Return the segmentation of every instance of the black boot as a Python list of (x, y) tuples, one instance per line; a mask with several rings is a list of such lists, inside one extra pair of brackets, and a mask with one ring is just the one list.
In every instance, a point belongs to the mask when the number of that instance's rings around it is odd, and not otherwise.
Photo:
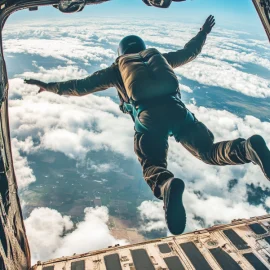
[(169, 230), (172, 234), (177, 235), (183, 233), (186, 225), (186, 213), (183, 205), (182, 198), (183, 193), (185, 186), (184, 182), (180, 179), (176, 178), (171, 178), (166, 182), (162, 185), (161, 190), (162, 198), (163, 196), (165, 214), (166, 222)]
[(269, 181), (270, 179), (270, 152), (263, 138), (259, 135), (254, 135), (248, 139), (245, 143), (245, 147), (246, 155), (247, 159), (251, 161), (255, 164), (259, 165), (264, 174)]

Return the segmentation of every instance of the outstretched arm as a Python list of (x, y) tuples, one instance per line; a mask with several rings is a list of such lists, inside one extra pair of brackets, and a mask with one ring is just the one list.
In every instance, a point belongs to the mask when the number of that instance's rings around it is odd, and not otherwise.
[(77, 96), (81, 96), (99, 91), (105, 90), (115, 85), (116, 76), (115, 73), (114, 66), (98, 71), (87, 77), (83, 79), (76, 80), (72, 80), (61, 82), (45, 83), (41, 81), (32, 79), (26, 80), (25, 79), (25, 83), (29, 84), (36, 85), (40, 88), (39, 92), (47, 91), (62, 95)]
[(201, 52), (202, 48), (205, 43), (206, 37), (211, 31), (214, 25), (215, 25), (215, 21), (214, 16), (210, 15), (202, 27), (199, 33), (186, 44), (183, 49), (173, 52), (169, 52), (162, 55), (167, 59), (168, 63), (173, 67), (171, 68), (176, 68), (185, 64), (195, 59), (200, 52)]

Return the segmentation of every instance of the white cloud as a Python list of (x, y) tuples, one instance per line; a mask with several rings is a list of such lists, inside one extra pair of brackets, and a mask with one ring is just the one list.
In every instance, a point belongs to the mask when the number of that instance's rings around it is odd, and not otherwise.
[[(238, 201), (238, 199), (232, 200), (232, 196), (229, 195), (228, 198), (222, 197), (212, 196), (206, 195), (204, 199), (200, 199), (193, 193), (187, 191), (184, 195), (184, 204), (185, 202), (187, 212), (200, 217), (203, 218), (206, 228), (216, 223), (217, 221), (223, 223), (230, 223), (233, 219), (242, 218), (248, 218), (252, 217), (266, 214), (266, 212), (262, 205), (256, 206), (251, 205), (247, 202), (243, 201)], [(192, 221), (187, 223), (187, 229), (188, 231), (196, 229), (196, 228), (189, 226), (192, 225)], [(201, 226), (202, 228), (205, 226)]]
[(112, 171), (115, 169), (115, 165), (114, 164), (106, 163), (98, 164), (94, 164), (94, 163), (90, 161), (87, 165), (87, 169), (89, 169), (93, 170), (98, 173), (104, 173)]
[(159, 231), (167, 231), (167, 227), (164, 215), (163, 204), (163, 202), (149, 201), (145, 201), (141, 203), (141, 204), (138, 208), (140, 216), (141, 221), (141, 225), (140, 230), (144, 232)]
[(15, 172), (17, 183), (19, 188), (24, 188), (28, 186), (30, 184), (36, 181), (36, 179), (33, 173), (33, 171), (30, 167), (28, 163), (27, 156), (23, 156), (19, 153), (22, 152), (29, 153), (29, 148), (33, 145), (31, 140), (32, 139), (28, 138), (23, 142), (19, 141), (15, 138), (13, 138), (12, 141), (12, 151), (13, 161)]
[(104, 69), (108, 67), (108, 65), (106, 64), (101, 64), (100, 67), (102, 69)]
[(192, 93), (193, 91), (191, 88), (185, 85), (181, 84), (179, 84), (179, 87), (181, 91), (186, 91), (184, 92)]
[(73, 223), (68, 216), (63, 216), (55, 210), (47, 208), (37, 208), (32, 211), (30, 215), (25, 221), (26, 230), (31, 250), (32, 257), (32, 261), (35, 262), (38, 260), (44, 260), (52, 258), (53, 254), (61, 244), (62, 239), (61, 238), (65, 232), (73, 228), (74, 224)]
[(32, 211), (30, 215), (25, 221), (26, 231), (30, 246), (32, 257), (32, 263), (36, 263), (36, 261), (41, 260), (43, 261), (63, 256), (68, 256), (76, 253), (78, 254), (83, 253), (117, 244), (124, 245), (129, 243), (125, 240), (117, 240), (111, 235), (107, 224), (109, 216), (107, 207), (90, 208), (85, 208), (84, 212), (85, 214), (84, 220), (76, 224), (72, 222), (69, 216), (63, 216), (56, 210), (48, 208), (37, 208)]
[(28, 78), (34, 79), (38, 79), (45, 82), (50, 82), (65, 81), (73, 79), (79, 79), (84, 78), (89, 75), (86, 70), (82, 69), (80, 69), (76, 66), (65, 66), (67, 67), (58, 66), (57, 68), (47, 69), (49, 70), (42, 68), (44, 67), (36, 67), (38, 68), (38, 72), (25, 72), (22, 74), (17, 77), (19, 77), (23, 79)]
[(249, 96), (264, 98), (270, 96), (270, 81), (262, 78), (258, 76), (237, 70), (233, 65), (219, 60), (202, 57), (201, 56), (198, 60), (177, 69), (176, 73), (185, 77), (191, 80), (195, 80), (201, 84), (212, 86), (216, 86), (227, 89), (236, 91)]
[(266, 206), (270, 208), (270, 198), (268, 198), (270, 197), (266, 198), (265, 203)]
[[(187, 216), (187, 223), (185, 232), (188, 232), (209, 227), (217, 223), (224, 223), (222, 224), (230, 223), (233, 219), (246, 218), (263, 215), (267, 213), (266, 212), (262, 205), (258, 206), (254, 206), (244, 201), (240, 202), (236, 202), (230, 198), (205, 195), (203, 199), (194, 194), (192, 188), (188, 188), (184, 193), (183, 200)], [(167, 229), (163, 207), (163, 202), (149, 201), (144, 201), (138, 208), (141, 219), (141, 231), (145, 232), (158, 231), (166, 231), (168, 236), (170, 233)], [(198, 218), (202, 219), (203, 223), (202, 224)]]
[[(237, 45), (238, 40), (234, 40), (227, 38), (217, 37), (219, 38), (212, 38), (209, 36), (207, 44), (209, 44), (204, 48), (203, 53), (216, 59), (235, 62), (240, 64), (251, 63), (258, 65), (270, 70), (270, 60), (263, 58), (258, 54), (254, 48), (252, 49), (244, 47), (250, 45), (247, 40), (242, 46)], [(232, 47), (229, 50), (228, 47)]]
[(107, 58), (113, 60), (115, 57), (115, 52), (110, 49), (105, 49), (99, 46), (95, 46), (91, 43), (83, 42), (78, 39), (72, 38), (66, 38), (62, 37), (61, 39), (36, 39), (32, 38), (26, 39), (9, 39), (4, 42), (4, 49), (5, 53), (19, 53), (35, 55), (39, 55), (43, 57), (52, 57), (69, 63), (73, 63), (73, 60), (79, 60), (87, 64), (92, 61), (100, 62)]
[[(27, 137), (32, 136), (41, 142), (39, 146), (40, 149), (49, 149), (55, 151), (60, 151), (73, 158), (83, 158), (86, 153), (91, 150), (110, 149), (129, 157), (133, 156), (132, 141), (132, 137), (134, 133), (132, 123), (128, 116), (122, 114), (118, 107), (118, 105), (108, 98), (91, 95), (82, 98), (74, 97), (64, 97), (49, 93), (36, 94), (37, 87), (24, 84), (22, 80), (18, 79), (10, 80), (11, 90), (16, 92), (23, 93), (23, 99), (10, 100), (9, 104), (10, 108), (10, 121), (12, 136), (24, 141)], [(111, 134), (114, 134), (114, 140), (111, 139)]]

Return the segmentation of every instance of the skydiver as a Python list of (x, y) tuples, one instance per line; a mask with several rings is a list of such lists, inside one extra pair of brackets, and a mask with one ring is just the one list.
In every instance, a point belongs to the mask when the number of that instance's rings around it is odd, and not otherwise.
[(215, 18), (211, 14), (206, 20), (197, 35), (193, 38), (181, 50), (161, 54), (154, 48), (147, 49), (143, 40), (137, 36), (127, 36), (120, 42), (118, 50), (118, 58), (110, 67), (100, 70), (83, 79), (48, 83), (31, 79), (24, 82), (40, 87), (39, 92), (48, 91), (61, 95), (80, 96), (104, 90), (112, 87), (116, 87), (121, 102), (120, 107), (123, 112), (130, 114), (135, 124), (134, 149), (143, 170), (144, 178), (156, 197), (164, 201), (165, 218), (168, 228), (172, 234), (178, 235), (184, 231), (186, 224), (186, 214), (182, 200), (182, 196), (185, 185), (181, 179), (175, 177), (167, 168), (168, 137), (173, 136), (179, 142), (194, 156), (207, 164), (220, 166), (244, 164), (252, 162), (259, 165), (267, 179), (270, 180), (270, 152), (262, 136), (254, 135), (246, 140), (242, 138), (214, 143), (214, 136), (211, 131), (190, 112), (181, 100), (178, 80), (173, 70), (195, 59), (201, 51), (207, 36), (215, 25)]

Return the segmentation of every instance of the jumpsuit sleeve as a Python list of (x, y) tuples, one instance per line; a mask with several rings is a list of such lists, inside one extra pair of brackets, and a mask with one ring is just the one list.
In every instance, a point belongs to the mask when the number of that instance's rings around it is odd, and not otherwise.
[(201, 52), (202, 48), (205, 43), (207, 34), (203, 31), (200, 31), (199, 33), (186, 44), (185, 45), (183, 49), (173, 52), (171, 52), (163, 54), (163, 55), (171, 66), (172, 68), (176, 68), (185, 64), (195, 59), (200, 52)]
[(87, 77), (83, 79), (76, 80), (72, 80), (61, 82), (56, 82), (48, 83), (46, 90), (60, 95), (77, 96), (81, 96), (108, 89), (109, 88), (115, 86), (116, 77), (115, 72), (113, 64), (112, 66), (105, 69), (100, 70)]

